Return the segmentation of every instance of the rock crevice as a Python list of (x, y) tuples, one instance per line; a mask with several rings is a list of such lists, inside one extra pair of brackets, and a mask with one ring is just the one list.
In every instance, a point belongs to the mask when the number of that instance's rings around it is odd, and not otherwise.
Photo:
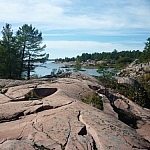
[(82, 137), (84, 135), (90, 134), (93, 140), (93, 150), (98, 150), (96, 149), (100, 150), (104, 150), (104, 148), (103, 148), (101, 143), (100, 142), (96, 132), (92, 127), (85, 122), (82, 116), (82, 114), (80, 111), (79, 120), (80, 122), (84, 124), (84, 127), (82, 128), (78, 134), (80, 135), (81, 133)]

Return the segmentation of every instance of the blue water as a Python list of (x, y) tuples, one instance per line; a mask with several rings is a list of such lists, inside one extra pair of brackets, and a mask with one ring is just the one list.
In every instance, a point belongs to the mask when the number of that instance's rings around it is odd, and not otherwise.
[[(41, 76), (50, 75), (53, 70), (56, 69), (58, 70), (59, 69), (66, 71), (66, 69), (64, 68), (59, 68), (63, 65), (62, 64), (58, 64), (54, 63), (51, 61), (47, 61), (46, 63), (41, 65), (41, 66), (36, 67), (34, 71), (36, 71), (30, 74), (33, 74), (31, 75), (36, 74), (40, 77)], [(81, 68), (85, 71), (80, 71), (80, 72), (90, 75), (97, 76), (101, 75), (97, 72), (97, 69), (89, 69)], [(73, 68), (72, 68), (68, 68), (71, 69), (72, 72)]]

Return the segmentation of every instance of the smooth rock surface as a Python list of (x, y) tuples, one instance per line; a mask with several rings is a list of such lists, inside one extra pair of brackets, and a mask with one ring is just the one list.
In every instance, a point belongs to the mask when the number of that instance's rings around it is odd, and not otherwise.
[[(121, 150), (144, 149), (150, 148), (150, 143), (142, 137), (143, 131), (139, 131), (140, 135), (133, 129), (117, 119), (117, 115), (113, 110), (109, 103), (109, 99), (102, 95), (105, 102), (103, 111), (97, 109), (80, 101), (81, 96), (90, 91), (92, 86), (102, 88), (99, 84), (96, 79), (90, 78), (81, 78), (81, 75), (73, 75), (73, 77), (56, 79), (55, 81), (46, 81), (46, 79), (38, 80), (34, 80), (29, 82), (25, 81), (18, 81), (13, 84), (13, 81), (0, 81), (4, 87), (8, 87), (6, 94), (0, 94), (0, 150), (36, 150), (40, 149), (51, 150), (98, 150)], [(37, 99), (25, 99), (25, 95), (34, 88), (42, 90), (50, 88), (49, 89), (57, 88), (57, 90), (48, 96)], [(116, 101), (116, 106), (126, 109), (127, 105), (124, 103), (121, 104), (121, 100)], [(138, 124), (142, 126), (140, 129), (144, 130), (142, 122)], [(139, 112), (146, 116), (146, 110), (143, 110), (145, 113)], [(143, 109), (138, 107), (138, 111)], [(137, 107), (133, 105), (135, 107), (133, 110)]]

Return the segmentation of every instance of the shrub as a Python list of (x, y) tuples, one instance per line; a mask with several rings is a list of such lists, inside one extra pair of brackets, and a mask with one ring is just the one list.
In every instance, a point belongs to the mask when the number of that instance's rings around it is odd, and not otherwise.
[(97, 94), (93, 92), (90, 93), (86, 96), (82, 98), (81, 99), (82, 102), (92, 105), (92, 106), (97, 108), (98, 109), (103, 110), (104, 109), (103, 106), (103, 102), (100, 96)]
[(40, 99), (41, 97), (37, 95), (36, 91), (34, 90), (36, 89), (33, 89), (26, 94), (25, 95), (25, 99), (30, 100), (36, 99)]

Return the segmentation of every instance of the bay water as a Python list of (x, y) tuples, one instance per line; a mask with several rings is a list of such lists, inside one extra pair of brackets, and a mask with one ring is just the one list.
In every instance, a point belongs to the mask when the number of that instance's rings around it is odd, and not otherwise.
[[(34, 72), (31, 73), (31, 75), (35, 74), (39, 76), (39, 77), (47, 75), (51, 75), (51, 72), (55, 71), (54, 70), (54, 69), (57, 70), (56, 73), (59, 69), (62, 70), (66, 71), (68, 68), (62, 68), (60, 67), (64, 64), (58, 63), (60, 64), (55, 63), (52, 61), (48, 61), (44, 64), (37, 64), (39, 65), (35, 68)], [(86, 74), (96, 76), (97, 76), (101, 75), (97, 72), (97, 69), (87, 69), (84, 68), (80, 69), (84, 71), (78, 71), (83, 73)], [(73, 71), (73, 68), (69, 68), (70, 71)]]

